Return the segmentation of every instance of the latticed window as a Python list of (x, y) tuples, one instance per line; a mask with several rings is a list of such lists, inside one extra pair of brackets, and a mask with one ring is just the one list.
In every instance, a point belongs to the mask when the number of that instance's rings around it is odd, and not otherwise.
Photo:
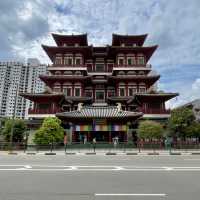
[(64, 87), (63, 89), (63, 93), (67, 96), (71, 96), (72, 88), (70, 87)]
[(92, 90), (85, 90), (85, 96), (88, 97), (92, 97), (93, 95)]
[(137, 94), (137, 88), (135, 87), (129, 87), (128, 90), (129, 96), (133, 96), (136, 92)]
[(118, 65), (124, 65), (124, 59), (123, 58), (119, 58), (118, 61)]
[(144, 65), (145, 64), (144, 57), (145, 56), (138, 56), (138, 65)]
[(75, 88), (74, 89), (74, 95), (78, 97), (81, 96), (81, 88), (77, 88), (79, 87)]
[(140, 86), (139, 87), (139, 93), (145, 93), (146, 91), (146, 87)]
[(65, 57), (64, 60), (64, 65), (72, 65), (73, 63), (73, 59), (70, 57)]
[(102, 90), (97, 90), (96, 93), (96, 100), (104, 100), (104, 96), (105, 92), (103, 90), (101, 91)]
[(119, 96), (125, 96), (125, 87), (120, 87), (119, 90)]
[(75, 61), (76, 66), (77, 65), (81, 65), (81, 58), (76, 58)]
[(57, 65), (61, 65), (62, 63), (62, 57), (56, 57), (55, 60), (55, 64)]
[(96, 64), (96, 72), (104, 72), (104, 64)]
[(130, 65), (134, 64), (132, 62), (132, 58), (128, 58), (127, 60), (127, 64)]

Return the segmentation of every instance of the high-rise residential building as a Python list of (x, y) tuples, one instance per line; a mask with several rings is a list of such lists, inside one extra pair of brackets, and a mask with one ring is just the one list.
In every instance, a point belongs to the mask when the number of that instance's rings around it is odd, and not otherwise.
[(113, 34), (111, 45), (97, 47), (88, 45), (87, 34), (79, 35), (62, 35), (52, 34), (57, 46), (42, 46), (45, 51), (53, 63), (52, 66), (48, 67), (49, 74), (39, 76), (50, 89), (42, 94), (28, 93), (21, 94), (26, 98), (34, 102), (34, 108), (29, 110), (29, 118), (33, 122), (48, 116), (56, 116), (61, 119), (65, 128), (70, 141), (76, 142), (86, 137), (91, 141), (95, 136), (98, 141), (107, 141), (111, 142), (113, 137), (118, 137), (121, 142), (129, 140), (130, 136), (135, 136), (135, 129), (137, 126), (137, 119), (142, 119), (165, 120), (170, 116), (170, 111), (166, 109), (165, 102), (172, 98), (176, 97), (178, 93), (165, 93), (157, 90), (156, 83), (159, 79), (160, 75), (152, 71), (152, 67), (148, 62), (154, 52), (157, 48), (157, 45), (153, 46), (143, 46), (147, 35), (119, 35)]
[[(42, 92), (44, 89), (44, 84), (40, 81), (38, 80), (39, 74), (47, 73), (46, 72), (46, 65), (41, 65), (38, 63), (40, 62), (35, 59), (31, 59), (29, 64), (25, 64), (21, 62), (0, 62), (0, 117), (12, 117), (14, 113), (14, 109), (15, 111), (15, 116), (19, 118), (27, 118), (28, 109), (29, 107), (29, 101), (28, 101), (19, 95), (17, 94), (31, 91), (29, 92)], [(15, 107), (15, 103), (16, 101), (16, 105)]]
[[(39, 75), (48, 73), (47, 72), (47, 65), (43, 64), (40, 64), (39, 60), (35, 58), (29, 58), (27, 62), (27, 64), (29, 68), (29, 72), (28, 87), (28, 92), (35, 93), (42, 93), (44, 90), (45, 86), (44, 82), (40, 80)], [(34, 102), (28, 100), (28, 106), (29, 108), (33, 108)], [(28, 108), (26, 114), (27, 117), (28, 112)]]
[(0, 62), (0, 81), (1, 79), (0, 86), (0, 113), (1, 117), (12, 117), (14, 112), (15, 102), (16, 101), (15, 117), (23, 118), (25, 117), (26, 107), (26, 103), (27, 101), (25, 99), (18, 95), (19, 92), (26, 92), (28, 87), (28, 79), (29, 69), (24, 63), (18, 62)]

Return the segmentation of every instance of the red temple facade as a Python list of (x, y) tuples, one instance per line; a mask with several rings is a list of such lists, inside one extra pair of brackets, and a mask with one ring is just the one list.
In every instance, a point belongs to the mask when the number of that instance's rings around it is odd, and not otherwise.
[(44, 93), (36, 94), (25, 93), (20, 95), (34, 102), (34, 109), (29, 109), (29, 118), (32, 122), (35, 120), (50, 116), (56, 116), (61, 119), (68, 135), (70, 141), (79, 141), (86, 137), (91, 141), (93, 137), (100, 141), (112, 141), (112, 138), (117, 136), (120, 141), (126, 141), (133, 136), (136, 123), (138, 119), (147, 119), (166, 120), (170, 115), (170, 111), (165, 108), (165, 102), (179, 94), (171, 93), (158, 92), (156, 88), (156, 83), (161, 76), (152, 71), (152, 67), (148, 62), (158, 46), (149, 46), (147, 47), (143, 45), (147, 35), (122, 35), (112, 34), (112, 45), (108, 45), (104, 47), (96, 47), (88, 44), (87, 38), (87, 34), (77, 35), (64, 35), (52, 34), (57, 46), (49, 46), (41, 45), (51, 60), (53, 64), (48, 67), (48, 75), (40, 75), (40, 79), (45, 82), (47, 88)]

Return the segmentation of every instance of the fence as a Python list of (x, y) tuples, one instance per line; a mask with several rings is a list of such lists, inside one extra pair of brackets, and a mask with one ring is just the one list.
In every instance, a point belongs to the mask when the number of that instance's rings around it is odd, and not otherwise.
[(52, 151), (75, 152), (117, 152), (115, 151), (122, 152), (133, 152), (152, 151), (158, 151), (165, 150), (176, 151), (180, 150), (184, 151), (191, 150), (200, 150), (200, 145), (199, 140), (191, 141), (193, 140), (185, 141), (179, 140), (171, 144), (167, 144), (162, 140), (160, 141), (140, 141), (133, 143), (122, 143), (120, 142), (118, 143), (98, 142), (95, 144), (88, 142), (85, 144), (80, 142), (72, 143), (65, 145), (61, 143), (56, 143), (45, 145), (39, 145), (31, 144), (33, 145), (22, 143), (12, 143), (12, 147), (11, 148), (10, 143), (0, 143), (0, 151), (6, 151), (12, 149), (10, 150), (29, 152), (40, 152), (42, 151), (47, 152)]

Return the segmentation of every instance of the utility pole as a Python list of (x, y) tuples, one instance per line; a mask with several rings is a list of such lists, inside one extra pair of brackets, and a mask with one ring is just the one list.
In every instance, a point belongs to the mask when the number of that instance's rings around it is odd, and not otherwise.
[(12, 154), (13, 139), (14, 127), (14, 122), (16, 114), (16, 108), (18, 96), (19, 83), (17, 83), (16, 88), (17, 86), (16, 91), (14, 104), (14, 108), (12, 118), (12, 123), (10, 137), (10, 152), (8, 153)]

